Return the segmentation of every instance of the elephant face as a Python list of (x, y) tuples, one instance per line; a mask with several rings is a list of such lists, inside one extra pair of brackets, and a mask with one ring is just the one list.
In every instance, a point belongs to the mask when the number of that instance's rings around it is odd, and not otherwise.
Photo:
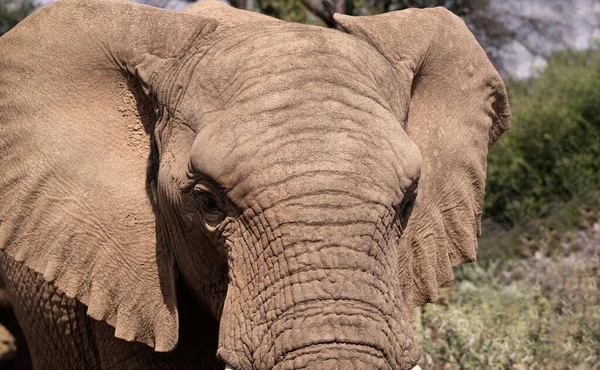
[[(397, 250), (402, 230), (401, 209), (414, 198), (421, 165), (420, 153), (393, 112), (387, 97), (394, 94), (394, 76), (393, 69), (382, 55), (362, 41), (336, 31), (279, 25), (257, 35), (235, 34), (217, 42), (215, 55), (207, 54), (190, 76), (189, 95), (183, 96), (177, 113), (161, 134), (170, 139), (159, 144), (164, 152), (178, 153), (162, 163), (158, 173), (159, 209), (166, 211), (161, 218), (166, 230), (181, 230), (170, 242), (184, 277), (202, 302), (222, 319), (220, 355), (236, 368), (273, 368), (276, 363), (300, 356), (307, 362), (323, 361), (323, 355), (338, 357), (379, 368), (412, 360), (414, 355), (407, 312), (398, 281)], [(197, 102), (210, 93), (214, 97), (211, 112), (198, 114)], [(224, 66), (209, 77), (203, 72), (212, 65)], [(362, 71), (375, 69), (379, 72), (375, 77)], [(354, 352), (363, 347), (369, 350), (361, 355)], [(303, 339), (305, 331), (316, 333)], [(183, 131), (177, 122), (187, 122)], [(253, 355), (246, 359), (244, 348)]]
[[(409, 321), (414, 306), (437, 298), (437, 287), (451, 280), (453, 265), (474, 259), (483, 192), (487, 149), (509, 125), (510, 117), (502, 81), (462, 22), (445, 10), (404, 11), (373, 17), (336, 17), (348, 33), (284, 22), (233, 9), (217, 2), (202, 2), (186, 13), (174, 13), (118, 1), (64, 1), (40, 11), (0, 41), (1, 47), (13, 51), (0, 59), (4, 71), (0, 92), (0, 106), (8, 112), (5, 134), (0, 139), (1, 165), (7, 174), (0, 182), (0, 247), (88, 307), (88, 315), (113, 325), (116, 337), (144, 342), (160, 351), (171, 350), (177, 343), (176, 275), (179, 271), (198, 301), (220, 321), (219, 356), (234, 369), (357, 368), (397, 369), (413, 367), (418, 357)], [(47, 47), (22, 49), (33, 42), (32, 32), (39, 29)], [(23, 84), (24, 74), (37, 76)]]

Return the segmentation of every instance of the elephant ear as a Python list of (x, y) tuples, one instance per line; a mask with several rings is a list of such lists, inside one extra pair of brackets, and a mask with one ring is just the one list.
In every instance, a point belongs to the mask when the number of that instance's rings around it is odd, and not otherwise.
[(488, 149), (510, 125), (510, 112), (506, 92), (501, 78), (488, 59), (486, 54), (462, 20), (444, 8), (412, 9), (365, 17), (335, 16), (335, 21), (350, 33), (366, 40), (388, 59), (397, 73), (399, 87), (410, 101), (399, 120), (404, 123), (408, 134), (420, 150), (423, 161), (416, 202), (408, 226), (401, 240), (401, 282), (407, 305), (413, 307), (438, 299), (438, 287), (453, 280), (452, 267), (462, 263), (474, 261), (476, 257), (477, 239), (481, 231), (481, 215), (483, 203)]
[(159, 351), (169, 351), (177, 345), (178, 325), (173, 257), (157, 235), (151, 198), (147, 189), (147, 174), (155, 159), (149, 157), (156, 109), (176, 102), (181, 89), (181, 79), (196, 56), (201, 55), (203, 42), (215, 29), (216, 21), (193, 15), (159, 9), (123, 1), (87, 0), (64, 0), (39, 10), (0, 39), (0, 232), (0, 247), (7, 256), (23, 263), (71, 297), (87, 304), (89, 316), (115, 326), (115, 337), (143, 342)]

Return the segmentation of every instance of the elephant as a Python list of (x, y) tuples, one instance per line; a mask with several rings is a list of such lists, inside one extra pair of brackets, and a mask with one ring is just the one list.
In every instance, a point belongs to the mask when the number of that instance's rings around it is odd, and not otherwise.
[(488, 150), (512, 122), (503, 80), (462, 20), (443, 8), (411, 9), (370, 16), (335, 15), (339, 29), (290, 23), (209, 0), (199, 3), (180, 13), (121, 0), (61, 0), (34, 13), (0, 39), (0, 267), (16, 315), (27, 339), (34, 368), (43, 369), (279, 369), (411, 369), (421, 356), (410, 325), (415, 307), (437, 300), (439, 287), (453, 280), (453, 266), (475, 260), (484, 193)]

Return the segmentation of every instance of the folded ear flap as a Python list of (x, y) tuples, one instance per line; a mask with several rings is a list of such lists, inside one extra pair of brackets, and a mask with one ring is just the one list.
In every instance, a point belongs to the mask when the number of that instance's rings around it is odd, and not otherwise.
[(475, 39), (462, 20), (444, 8), (421, 9), (411, 9), (366, 17), (335, 16), (336, 21), (349, 32), (368, 41), (388, 59), (398, 73), (399, 87), (410, 100), (407, 104), (407, 115), (399, 118), (406, 126), (407, 133), (421, 151), (423, 162), (416, 203), (405, 233), (401, 239), (402, 267), (401, 279), (407, 305), (413, 307), (438, 298), (438, 287), (453, 280), (452, 266), (475, 260), (485, 186), (487, 151), (503, 132), (510, 127), (510, 111), (506, 93), (502, 80)]
[(190, 60), (181, 57), (194, 54), (216, 26), (216, 21), (193, 15), (163, 10), (124, 1), (84, 0), (65, 0), (37, 11), (0, 39), (0, 247), (5, 254), (39, 273), (59, 289), (88, 306), (88, 314), (115, 327), (115, 336), (126, 340), (143, 342), (159, 351), (169, 351), (177, 345), (178, 323), (173, 257), (155, 231), (155, 217), (147, 190), (147, 172), (152, 163), (149, 159), (155, 108), (177, 99), (179, 78)]

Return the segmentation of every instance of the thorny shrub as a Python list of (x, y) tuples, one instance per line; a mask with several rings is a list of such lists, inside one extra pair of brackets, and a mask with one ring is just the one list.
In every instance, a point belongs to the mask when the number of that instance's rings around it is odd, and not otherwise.
[(561, 243), (562, 255), (547, 255), (540, 251), (530, 258), (510, 261), (466, 265), (458, 269), (453, 291), (440, 303), (422, 307), (415, 321), (415, 330), (423, 351), (420, 365), (424, 369), (600, 369), (600, 299), (599, 286), (600, 223), (595, 223), (589, 230), (577, 232)]

